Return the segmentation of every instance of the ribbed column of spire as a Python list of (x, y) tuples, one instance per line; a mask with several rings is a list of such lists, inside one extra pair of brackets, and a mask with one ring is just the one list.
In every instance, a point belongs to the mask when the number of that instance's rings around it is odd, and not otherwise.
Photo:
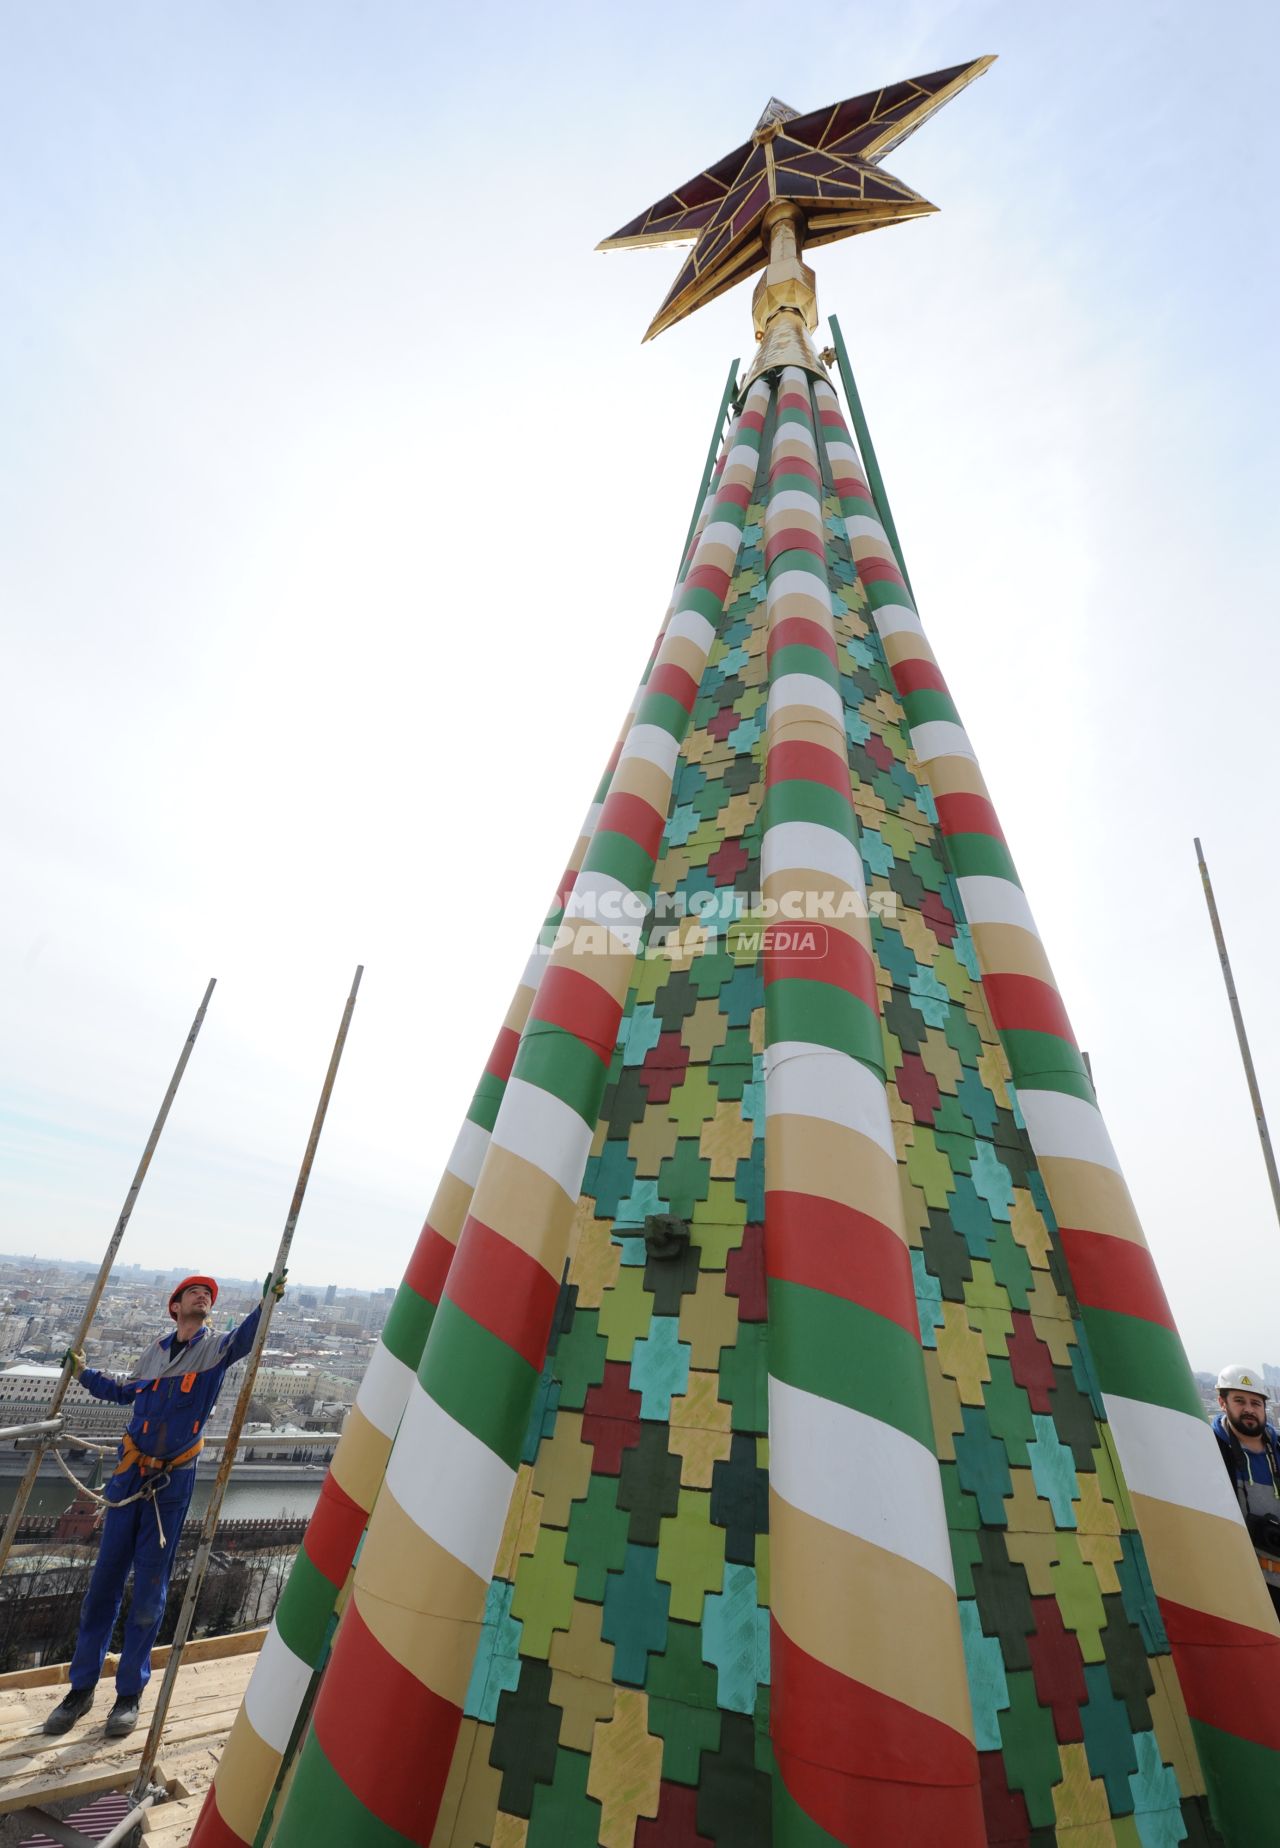
[(680, 746), (732, 574), (755, 472), (766, 387), (753, 390), (731, 436), (714, 500), (630, 728), (554, 947), (545, 964), (476, 1180), (475, 1189), (399, 1430), (306, 1740), (272, 1835), (279, 1844), (430, 1842), (446, 1780), (524, 1433), (547, 1344), (574, 1212), (634, 961), (636, 934), (626, 920), (648, 896)]
[(340, 1438), (313, 1513), (192, 1836), (190, 1848), (220, 1848), (254, 1841), (294, 1737), (314, 1676), (324, 1663), (335, 1615), (341, 1610), (353, 1562), (379, 1490), (463, 1226), (539, 981), (587, 853), (711, 510), (729, 451), (727, 444), (716, 461), (663, 622), (541, 931), (499, 1031)]
[(765, 528), (769, 674), (762, 865), (764, 905), (773, 916), (764, 952), (767, 1113), (765, 1231), (769, 1324), (772, 1737), (780, 1778), (773, 1789), (776, 1844), (944, 1842), (959, 1848), (986, 1841), (963, 1648), (888, 1102), (879, 1004), (853, 807), (822, 511), (822, 489), (808, 376), (789, 366), (779, 380)]
[(1053, 1211), (1203, 1766), (1215, 1819), (1231, 1844), (1257, 1842), (1261, 1818), (1280, 1813), (1280, 1630), (1198, 1396), (1191, 1371), (1028, 904), (966, 732), (937, 665), (877, 512), (833, 390), (821, 383), (815, 389), (823, 438), (852, 551), (910, 729), (912, 744), (933, 795), (975, 947), (986, 998), (1010, 1065), (1018, 1102)]

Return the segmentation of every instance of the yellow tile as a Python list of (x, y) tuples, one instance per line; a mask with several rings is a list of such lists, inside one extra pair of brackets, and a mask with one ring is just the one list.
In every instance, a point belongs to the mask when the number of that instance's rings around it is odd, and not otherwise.
[(560, 1408), (552, 1436), (541, 1443), (534, 1469), (534, 1488), (543, 1501), (541, 1520), (552, 1527), (567, 1527), (572, 1504), (587, 1495), (594, 1449), (582, 1439), (583, 1413)]
[(701, 1270), (695, 1292), (682, 1298), (679, 1319), (679, 1339), (691, 1343), (691, 1366), (703, 1370), (718, 1371), (722, 1347), (736, 1343), (738, 1324), (737, 1299), (726, 1295), (726, 1272)]
[(943, 1325), (936, 1332), (938, 1361), (943, 1374), (956, 1382), (961, 1403), (981, 1406), (984, 1402), (983, 1386), (991, 1377), (987, 1348), (981, 1332), (971, 1327), (963, 1305), (945, 1300), (942, 1305)]
[(632, 1848), (637, 1818), (657, 1816), (663, 1747), (661, 1739), (648, 1732), (648, 1697), (643, 1691), (617, 1687), (612, 1719), (596, 1724), (587, 1783), (587, 1793), (602, 1804), (597, 1836), (601, 1848)]
[(753, 1140), (753, 1123), (742, 1116), (740, 1103), (721, 1100), (718, 1104), (714, 1117), (703, 1124), (700, 1137), (700, 1154), (710, 1162), (712, 1177), (735, 1180), (739, 1162), (750, 1154)]
[(1110, 1805), (1103, 1780), (1091, 1777), (1084, 1743), (1071, 1743), (1058, 1746), (1064, 1777), (1052, 1790), (1059, 1841), (1064, 1830), (1070, 1830), (1070, 1848), (1115, 1848), (1115, 1837), (1110, 1818)]

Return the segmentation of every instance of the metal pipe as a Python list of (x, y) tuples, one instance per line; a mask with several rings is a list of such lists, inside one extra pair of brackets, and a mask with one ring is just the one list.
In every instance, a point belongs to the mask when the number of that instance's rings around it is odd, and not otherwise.
[(914, 604), (914, 596), (901, 545), (888, 501), (887, 493), (838, 320), (834, 314), (828, 317), (841, 379), (870, 488), (874, 497), (879, 518), (890, 541), (900, 570)]
[(1280, 1221), (1280, 1177), (1260, 1091), (1208, 869), (1198, 836), (1194, 841), (1205, 896), (1223, 975), (1276, 1214)]
[(683, 555), (687, 555), (697, 524), (698, 517), (705, 500), (717, 456), (726, 417), (736, 395), (739, 360), (735, 358), (730, 367), (703, 473), (701, 491), (696, 502), (686, 538)]
[[(71, 1346), (73, 1352), (82, 1350), (134, 1207), (206, 1013), (217, 979), (211, 977), (182, 1049), (108, 1245)], [(0, 1568), (2, 1572), (20, 1522), (37, 1479), (44, 1449), (38, 1446), (21, 1480), (0, 1540)], [(73, 1374), (65, 1361), (49, 1406), (51, 1418), (60, 1410)]]
[(141, 1820), (144, 1814), (156, 1803), (157, 1797), (153, 1794), (138, 1802), (98, 1845), (98, 1848), (118, 1848)]
[(60, 1432), (63, 1426), (63, 1419), (59, 1416), (32, 1423), (14, 1426), (0, 1429), (0, 1443), (47, 1434), (51, 1435)]
[(141, 1797), (151, 1780), (184, 1647), (190, 1633), (241, 1431), (247, 1412), (274, 1305), (273, 1290), (286, 1268), (292, 1241), (345, 1043), (363, 971), (363, 965), (357, 967), (344, 1009), (276, 1256), (264, 1293), (258, 1325), (224, 1443), (223, 1455), (213, 1484), (164, 1673), (133, 1788), (134, 1799)]

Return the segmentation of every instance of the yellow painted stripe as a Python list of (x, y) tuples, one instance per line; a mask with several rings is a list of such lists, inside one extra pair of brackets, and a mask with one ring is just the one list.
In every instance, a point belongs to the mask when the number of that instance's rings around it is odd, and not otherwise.
[(556, 948), (547, 961), (555, 966), (569, 968), (592, 979), (621, 1006), (625, 1000), (635, 968), (635, 950), (625, 946), (602, 921), (573, 919), (560, 926)]
[(331, 1473), (339, 1488), (366, 1511), (373, 1507), (384, 1477), (393, 1441), (377, 1429), (355, 1404), (347, 1414), (342, 1436), (331, 1461)]
[(464, 1703), (482, 1623), (483, 1596), (479, 1616), (469, 1620), (460, 1614), (453, 1616), (410, 1611), (374, 1596), (357, 1583), (353, 1596), (357, 1610), (381, 1647), (422, 1685), (460, 1708)]
[(456, 1244), (471, 1203), (472, 1191), (470, 1184), (446, 1170), (440, 1180), (427, 1215), (427, 1224), (450, 1244)]
[(875, 1217), (902, 1238), (902, 1207), (897, 1165), (878, 1145), (855, 1130), (815, 1118), (796, 1116), (770, 1116), (766, 1128), (766, 1168), (772, 1188), (830, 1199)]
[(935, 1576), (887, 1551), (800, 1512), (770, 1490), (771, 1610), (790, 1639), (808, 1654), (838, 1672), (947, 1725), (971, 1741), (973, 1728), (955, 1592)]
[(252, 1843), (281, 1763), (281, 1757), (254, 1731), (243, 1704), (235, 1717), (213, 1780), (218, 1810), (224, 1821), (244, 1841)]
[(1033, 977), (1055, 987), (1051, 968), (1039, 937), (1017, 925), (989, 923), (972, 925), (972, 934), (980, 965), (985, 972), (1011, 973)]
[(661, 767), (643, 758), (632, 756), (621, 759), (609, 786), (609, 793), (624, 793), (637, 796), (665, 815), (670, 795), (671, 779)]
[(884, 638), (882, 645), (887, 661), (891, 667), (904, 660), (923, 660), (936, 665), (936, 661), (928, 642), (919, 634), (904, 630)]
[(559, 1282), (576, 1200), (540, 1169), (512, 1152), (492, 1143), (474, 1195), (472, 1209), (475, 1217), (540, 1263)]
[(920, 774), (936, 798), (946, 794), (961, 793), (978, 795), (990, 800), (988, 789), (974, 759), (961, 756), (947, 755), (931, 759), (927, 766), (920, 769)]
[(1266, 1586), (1244, 1528), (1235, 1522), (1131, 1491), (1131, 1499), (1157, 1596), (1272, 1635), (1276, 1630), (1276, 1618)]
[(1057, 1222), (1060, 1226), (1112, 1235), (1145, 1247), (1145, 1239), (1126, 1184), (1119, 1173), (1096, 1163), (1061, 1157), (1041, 1157), (1038, 1164)]

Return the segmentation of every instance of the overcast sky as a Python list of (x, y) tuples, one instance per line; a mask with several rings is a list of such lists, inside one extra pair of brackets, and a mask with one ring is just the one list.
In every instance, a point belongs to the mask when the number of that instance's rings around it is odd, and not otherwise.
[(1191, 849), (1197, 831), (1208, 849), (1265, 1092), (1280, 1118), (1275, 587), (1277, 16), (1272, 4), (905, 4), (468, 6), (378, 0), (0, 2), (0, 602), (4, 631), (0, 1250), (99, 1256), (208, 975), (220, 985), (121, 1256), (247, 1274), (269, 1267), (353, 965), (368, 970), (295, 1247), (294, 1277), (378, 1287), (396, 1281), (663, 612), (728, 362), (751, 345), (748, 292), (740, 289), (643, 349), (638, 341), (675, 271), (676, 252), (594, 255), (594, 242), (747, 136), (771, 91), (799, 110), (992, 51), (1001, 61), (885, 164), (943, 208), (939, 217), (816, 252), (821, 310), (841, 315), (926, 624), (981, 759), (1195, 1366), (1280, 1359), (1280, 1244)]

